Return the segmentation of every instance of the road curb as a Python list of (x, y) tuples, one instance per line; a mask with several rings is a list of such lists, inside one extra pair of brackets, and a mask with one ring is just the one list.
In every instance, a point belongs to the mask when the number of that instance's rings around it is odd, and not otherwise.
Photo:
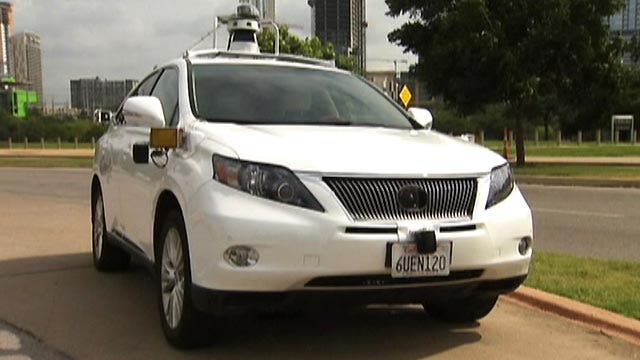
[(601, 332), (607, 335), (625, 340), (636, 345), (640, 345), (640, 321), (622, 316), (618, 314), (556, 295), (535, 289), (522, 286), (517, 290), (503, 297), (507, 301), (526, 306), (550, 313), (555, 314)]
[(589, 178), (563, 177), (531, 176), (520, 176), (516, 175), (516, 179), (519, 184), (562, 186), (602, 187), (615, 188), (640, 188), (640, 180), (626, 179), (611, 179)]

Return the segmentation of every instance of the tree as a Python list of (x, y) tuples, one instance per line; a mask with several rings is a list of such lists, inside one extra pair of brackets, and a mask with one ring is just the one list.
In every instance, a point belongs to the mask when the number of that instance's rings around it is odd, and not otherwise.
[[(534, 121), (540, 113), (539, 101), (542, 97), (551, 96), (563, 103), (584, 105), (597, 103), (600, 110), (609, 109), (614, 97), (592, 90), (614, 87), (619, 75), (621, 43), (610, 38), (608, 30), (602, 19), (615, 13), (622, 4), (617, 0), (490, 0), (442, 0), (432, 1), (410, 0), (386, 0), (390, 16), (409, 15), (410, 21), (389, 34), (389, 40), (418, 55), (421, 60), (417, 67), (418, 76), (435, 92), (464, 113), (472, 112), (487, 104), (504, 103), (512, 116), (516, 134), (517, 164), (525, 165), (524, 132), (525, 123)], [(580, 99), (575, 99), (576, 91), (580, 93)]]
[[(286, 25), (280, 26), (280, 42), (279, 44), (281, 53), (297, 55), (327, 60), (335, 60), (336, 67), (350, 71), (356, 70), (356, 63), (353, 57), (336, 54), (334, 47), (331, 43), (323, 43), (321, 39), (317, 37), (307, 38), (303, 40), (291, 33)], [(270, 29), (264, 29), (258, 36), (258, 43), (261, 51), (269, 53), (274, 53), (275, 36), (275, 32)]]

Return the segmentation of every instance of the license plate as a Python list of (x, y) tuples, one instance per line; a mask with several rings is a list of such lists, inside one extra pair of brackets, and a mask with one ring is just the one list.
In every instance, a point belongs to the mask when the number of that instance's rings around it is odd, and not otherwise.
[(452, 242), (439, 242), (435, 253), (429, 254), (418, 254), (417, 244), (413, 243), (394, 243), (392, 247), (392, 271), (391, 275), (395, 278), (426, 277), (447, 276), (450, 272), (451, 254)]

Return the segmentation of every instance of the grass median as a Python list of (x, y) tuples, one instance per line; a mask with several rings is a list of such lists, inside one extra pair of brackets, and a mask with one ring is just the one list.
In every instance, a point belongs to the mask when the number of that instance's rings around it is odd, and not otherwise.
[(618, 179), (633, 180), (640, 179), (640, 166), (634, 166), (595, 165), (555, 164), (529, 164), (524, 167), (514, 167), (513, 169), (516, 175), (531, 176), (560, 177), (590, 178), (599, 179)]
[(636, 262), (582, 258), (570, 255), (542, 252), (537, 252), (534, 256), (531, 273), (525, 285), (537, 289), (562, 296), (640, 320), (640, 263)]
[[(640, 144), (604, 144), (598, 145), (595, 143), (585, 143), (579, 146), (575, 143), (571, 144), (567, 143), (559, 146), (555, 144), (545, 143), (537, 146), (532, 143), (526, 143), (526, 155), (534, 157), (538, 156), (543, 157), (640, 157)], [(495, 141), (486, 141), (485, 146), (500, 154), (503, 152), (503, 143)], [(510, 154), (515, 157), (515, 145), (511, 145)]]
[(25, 167), (48, 168), (62, 167), (71, 168), (90, 168), (93, 163), (93, 158), (73, 157), (0, 157), (0, 167)]
[[(515, 176), (534, 176), (576, 178), (609, 179), (640, 180), (640, 167), (636, 166), (585, 165), (543, 164), (530, 164), (524, 167), (514, 167)], [(52, 157), (28, 157), (9, 156), (5, 157), (0, 157), (0, 167), (92, 167), (92, 158)]]

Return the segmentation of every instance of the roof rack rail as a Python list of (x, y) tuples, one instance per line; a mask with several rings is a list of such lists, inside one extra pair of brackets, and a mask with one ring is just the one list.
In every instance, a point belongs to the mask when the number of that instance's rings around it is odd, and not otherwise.
[(313, 65), (317, 65), (335, 68), (335, 60), (326, 60), (310, 58), (296, 55), (284, 54), (280, 53), (279, 55), (268, 53), (252, 53), (232, 51), (222, 51), (218, 49), (207, 49), (205, 50), (186, 51), (183, 56), (185, 59), (194, 58), (225, 58), (248, 59), (268, 59), (278, 61), (285, 61)]

